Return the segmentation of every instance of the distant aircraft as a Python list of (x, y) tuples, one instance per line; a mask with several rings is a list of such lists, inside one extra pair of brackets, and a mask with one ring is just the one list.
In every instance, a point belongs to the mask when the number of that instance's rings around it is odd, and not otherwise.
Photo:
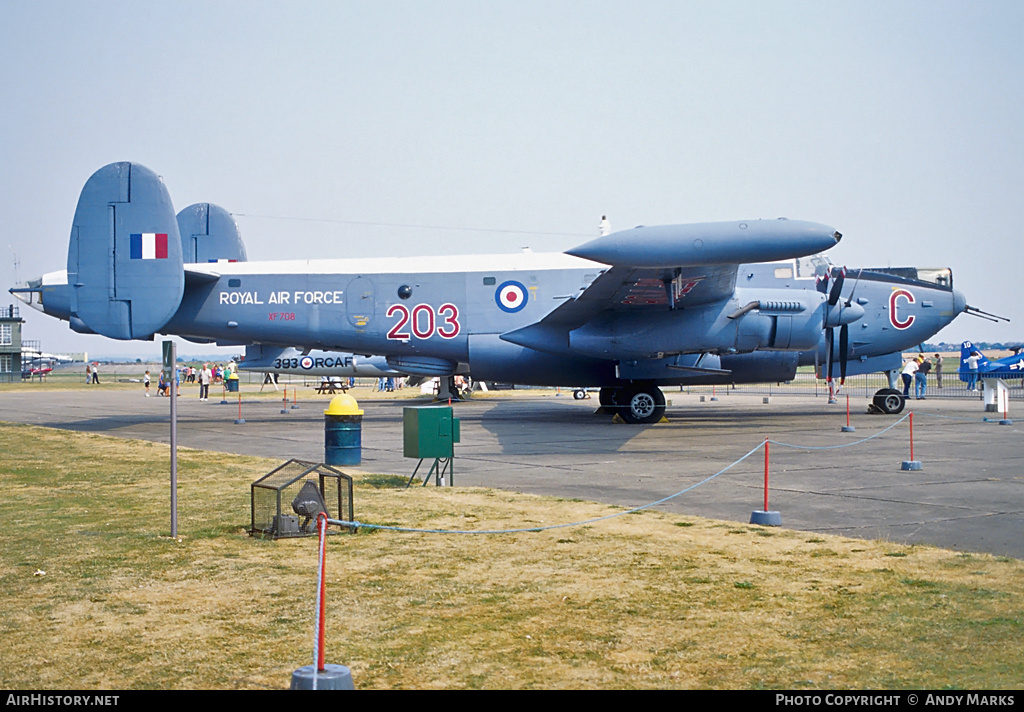
[(190, 205), (176, 217), (167, 191), (158, 175), (138, 164), (116, 162), (97, 171), (84, 186), (73, 223), (66, 268), (10, 290), (24, 302), (69, 322), (73, 330), (121, 339), (152, 339), (157, 332), (220, 345), (255, 344), (384, 355), (390, 368), (416, 376), (445, 378), (465, 369), (477, 380), (600, 387), (602, 405), (613, 407), (630, 423), (657, 422), (666, 408), (661, 386), (714, 381), (789, 380), (800, 362), (818, 362), (833, 376), (895, 367), (890, 356), (923, 341), (969, 307), (950, 281), (944, 284), (869, 271), (846, 274), (814, 254), (833, 246), (843, 237), (829, 226), (794, 220), (757, 220), (638, 228), (610, 233), (561, 254), (479, 255), (448, 257), (248, 262), (237, 228), (227, 211), (209, 204)]
[(35, 348), (23, 345), (21, 352), (23, 362), (30, 360), (36, 361), (40, 360), (45, 361), (51, 364), (58, 363), (72, 363), (80, 360), (67, 355), (53, 354), (42, 352)]
[(348, 353), (316, 350), (305, 353), (297, 349), (268, 346), (257, 344), (247, 346), (244, 357), (238, 364), (239, 369), (258, 372), (318, 376), (341, 377), (400, 377), (404, 374), (389, 367), (384, 356), (365, 356)]
[(53, 369), (49, 366), (33, 366), (22, 369), (22, 378), (41, 377), (45, 376), (51, 373)]
[(1024, 377), (1024, 357), (1019, 352), (994, 361), (990, 360), (969, 341), (963, 341), (961, 347), (959, 374), (960, 380), (970, 383), (970, 373), (967, 361), (971, 354), (976, 352), (980, 357), (977, 364), (977, 378), (999, 378), (1004, 379)]

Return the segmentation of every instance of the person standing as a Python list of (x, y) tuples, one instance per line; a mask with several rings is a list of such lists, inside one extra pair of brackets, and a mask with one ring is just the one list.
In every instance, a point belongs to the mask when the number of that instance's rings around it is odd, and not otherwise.
[(91, 383), (100, 384), (98, 377), (98, 373), (99, 369), (98, 367), (98, 363), (94, 363), (92, 369), (92, 378)]
[(935, 360), (935, 364), (934, 368), (937, 382), (937, 388), (942, 390), (942, 357), (937, 352), (934, 356)]
[(918, 367), (918, 363), (916, 359), (910, 359), (904, 367), (901, 373), (901, 378), (903, 382), (903, 395), (908, 398), (909, 396), (910, 387)]
[(927, 375), (931, 369), (931, 363), (924, 355), (918, 357), (918, 368), (915, 374), (915, 399), (922, 400), (926, 399), (925, 394), (927, 383)]
[(86, 384), (91, 384), (91, 364), (87, 363), (85, 370), (85, 380)]
[(212, 379), (212, 371), (211, 371), (208, 363), (204, 365), (199, 374), (200, 393), (199, 397), (200, 401), (204, 401), (208, 400), (208, 395), (209, 389)]
[(143, 380), (145, 389), (145, 397), (150, 397), (150, 390), (151, 380), (150, 371), (146, 369)]
[(981, 356), (979, 352), (973, 351), (967, 359), (965, 360), (968, 368), (968, 390), (973, 391), (977, 390), (978, 366)]

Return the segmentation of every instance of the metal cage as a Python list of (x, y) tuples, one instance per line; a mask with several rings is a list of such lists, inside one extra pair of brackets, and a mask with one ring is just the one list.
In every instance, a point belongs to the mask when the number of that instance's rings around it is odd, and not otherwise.
[(331, 519), (354, 521), (353, 494), (353, 481), (351, 477), (325, 464), (291, 459), (251, 484), (251, 519), (249, 535), (275, 539), (316, 535), (316, 516), (322, 511)]

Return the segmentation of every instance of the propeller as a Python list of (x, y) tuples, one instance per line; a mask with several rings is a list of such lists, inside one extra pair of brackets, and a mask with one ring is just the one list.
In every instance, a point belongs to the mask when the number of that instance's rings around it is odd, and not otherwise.
[(845, 300), (840, 299), (846, 276), (846, 270), (844, 266), (837, 274), (829, 288), (829, 274), (818, 280), (817, 288), (820, 292), (829, 294), (824, 309), (823, 329), (826, 329), (826, 381), (831, 385), (836, 357), (835, 340), (835, 328), (839, 328), (838, 358), (840, 367), (840, 386), (845, 384), (849, 354), (849, 324), (863, 316), (863, 308), (853, 304), (853, 297), (861, 275), (860, 270), (849, 295)]

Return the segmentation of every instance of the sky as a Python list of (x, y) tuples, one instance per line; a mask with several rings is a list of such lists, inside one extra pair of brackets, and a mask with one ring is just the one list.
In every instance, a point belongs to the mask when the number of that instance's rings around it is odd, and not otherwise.
[[(251, 259), (386, 256), (565, 250), (595, 237), (602, 214), (614, 227), (784, 217), (833, 225), (845, 236), (829, 257), (847, 266), (948, 266), (970, 305), (1012, 318), (998, 325), (962, 314), (932, 341), (1024, 341), (1024, 307), (1019, 297), (1017, 236), (1024, 189), (1024, 5), (1015, 1), (832, 2), (800, 0), (687, 2), (444, 1), (326, 2), (23, 2), (0, 0), (0, 286), (65, 268), (69, 229), (81, 187), (94, 170), (114, 161), (138, 161), (163, 176), (177, 210), (195, 202), (215, 202), (235, 214)], [(42, 340), (44, 351), (158, 357), (160, 342), (121, 342), (81, 334), (26, 307), (24, 338)], [(184, 344), (178, 353), (211, 353), (212, 348)]]

